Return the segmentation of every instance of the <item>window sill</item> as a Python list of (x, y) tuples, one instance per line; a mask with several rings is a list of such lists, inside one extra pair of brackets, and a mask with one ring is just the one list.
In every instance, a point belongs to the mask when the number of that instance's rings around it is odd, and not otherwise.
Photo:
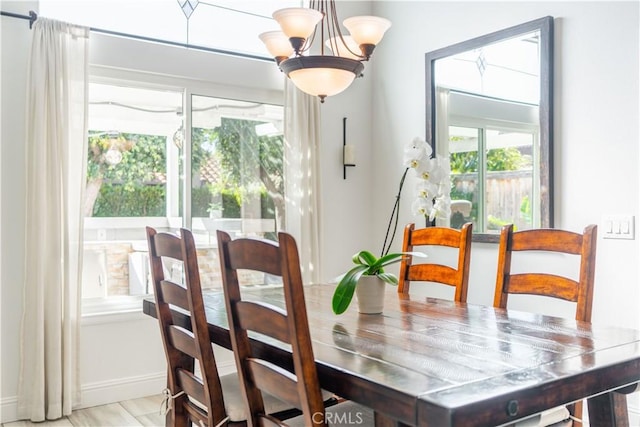
[(142, 301), (147, 295), (129, 296), (86, 299), (82, 301), (82, 324), (86, 325), (106, 323), (123, 322), (148, 318), (142, 311)]

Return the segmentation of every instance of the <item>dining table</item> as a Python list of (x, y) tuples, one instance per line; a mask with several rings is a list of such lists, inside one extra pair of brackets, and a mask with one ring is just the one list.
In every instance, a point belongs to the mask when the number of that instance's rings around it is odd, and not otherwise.
[[(395, 287), (387, 286), (383, 311), (379, 314), (360, 314), (354, 300), (346, 313), (335, 315), (330, 306), (336, 284), (305, 285), (305, 297), (314, 354), (321, 387), (343, 398), (357, 402), (374, 410), (376, 426), (472, 427), (509, 425), (548, 409), (587, 398), (589, 419), (592, 427), (629, 426), (626, 395), (636, 390), (640, 379), (640, 331), (599, 322), (589, 323), (509, 309), (397, 293)], [(232, 349), (223, 292), (218, 289), (203, 291), (211, 342), (224, 348)], [(257, 351), (285, 367), (291, 367), (291, 350), (284, 344), (255, 335), (251, 343)], [(278, 286), (256, 286), (243, 288), (243, 298), (266, 302), (284, 308), (283, 289)], [(156, 317), (156, 311), (153, 296), (143, 300), (143, 313)], [(177, 323), (189, 329), (189, 316), (177, 311), (173, 316)]]

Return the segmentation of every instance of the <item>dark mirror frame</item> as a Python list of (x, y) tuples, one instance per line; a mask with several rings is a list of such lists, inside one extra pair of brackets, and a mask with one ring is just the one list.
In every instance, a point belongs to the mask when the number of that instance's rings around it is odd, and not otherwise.
[[(539, 30), (540, 34), (540, 102), (539, 106), (540, 146), (540, 164), (541, 228), (553, 228), (553, 99), (553, 17), (548, 16), (542, 18), (511, 27), (426, 53), (426, 141), (432, 145), (435, 154), (437, 142), (434, 137), (435, 133), (435, 81), (434, 77), (435, 61), (447, 57), (478, 48), (520, 35)], [(473, 233), (473, 241), (495, 243), (499, 242), (499, 234)]]

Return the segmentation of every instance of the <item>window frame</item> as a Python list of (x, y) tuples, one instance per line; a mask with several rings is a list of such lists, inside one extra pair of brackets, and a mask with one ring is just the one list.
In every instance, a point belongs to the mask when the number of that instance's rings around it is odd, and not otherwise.
[[(220, 84), (205, 82), (199, 80), (133, 70), (126, 70), (93, 64), (89, 68), (89, 82), (108, 84), (155, 90), (183, 92), (183, 111), (190, 113), (184, 115), (184, 129), (191, 129), (191, 105), (193, 96), (201, 96), (230, 99), (246, 102), (269, 104), (283, 106), (283, 98), (276, 98), (273, 92)], [(169, 227), (174, 228), (182, 227), (191, 228), (193, 224), (191, 216), (191, 192), (186, 190), (191, 189), (191, 132), (185, 131), (183, 169), (190, 172), (182, 176), (183, 196), (182, 205), (183, 217), (115, 217), (117, 221), (123, 221), (130, 225), (144, 227), (148, 225), (163, 228)], [(120, 315), (126, 316), (133, 312), (142, 312), (142, 300), (151, 294), (144, 295), (129, 295), (88, 298), (81, 298), (81, 318), (116, 318)], [(114, 221), (114, 218), (99, 218), (87, 217), (83, 228), (104, 228), (103, 221)]]

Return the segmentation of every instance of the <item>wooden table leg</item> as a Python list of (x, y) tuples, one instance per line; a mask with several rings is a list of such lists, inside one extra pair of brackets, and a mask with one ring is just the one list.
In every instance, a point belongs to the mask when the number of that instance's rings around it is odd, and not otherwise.
[(625, 394), (614, 392), (610, 392), (588, 399), (588, 409), (590, 426), (607, 427), (629, 427), (629, 423), (627, 407), (627, 399)]

